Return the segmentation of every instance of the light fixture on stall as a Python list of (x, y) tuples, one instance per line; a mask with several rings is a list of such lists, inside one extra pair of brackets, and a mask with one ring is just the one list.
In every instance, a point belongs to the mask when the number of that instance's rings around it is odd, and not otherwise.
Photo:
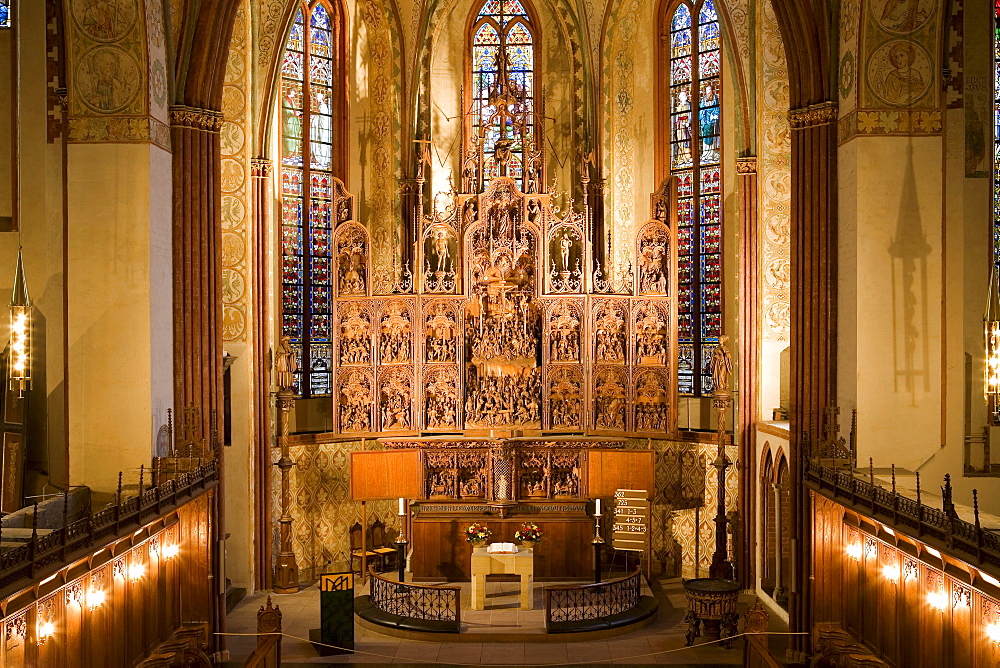
[(55, 627), (53, 623), (49, 621), (45, 621), (38, 625), (36, 633), (37, 635), (37, 644), (42, 645), (55, 633)]
[(984, 390), (989, 423), (995, 426), (1000, 426), (1000, 279), (998, 279), (998, 266), (994, 264), (990, 279), (986, 309), (983, 320), (984, 324), (985, 354), (986, 361), (984, 378), (985, 382)]
[(16, 390), (19, 397), (23, 397), (26, 390), (30, 388), (31, 376), (31, 314), (32, 308), (25, 280), (21, 251), (19, 247), (12, 298), (10, 304), (10, 338), (8, 362), (9, 387), (12, 391)]

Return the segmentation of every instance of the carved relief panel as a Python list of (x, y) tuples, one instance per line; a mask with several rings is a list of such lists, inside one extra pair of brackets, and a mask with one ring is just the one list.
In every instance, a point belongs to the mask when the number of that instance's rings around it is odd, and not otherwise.
[(576, 299), (565, 298), (554, 300), (545, 300), (545, 315), (546, 323), (544, 344), (546, 352), (545, 360), (550, 363), (578, 363), (583, 361), (582, 349), (584, 301)]
[(622, 299), (600, 298), (592, 301), (592, 321), (591, 330), (593, 334), (593, 359), (595, 364), (625, 364), (627, 357), (627, 351), (629, 311), (629, 302)]
[(426, 495), (427, 499), (454, 499), (458, 497), (457, 481), (458, 475), (456, 458), (457, 452), (441, 451), (426, 451), (424, 461)]
[(424, 421), (424, 428), (432, 430), (456, 431), (460, 423), (459, 380), (458, 366), (425, 367), (423, 378), (423, 397), (422, 401)]
[(461, 302), (457, 300), (439, 299), (421, 299), (423, 330), (422, 334), (423, 360), (428, 363), (456, 363), (459, 358), (459, 339), (461, 331), (461, 322), (460, 318)]
[(665, 223), (658, 221), (650, 221), (643, 225), (637, 237), (638, 291), (640, 295), (668, 295), (670, 286), (671, 232)]
[(592, 398), (592, 427), (595, 431), (608, 432), (619, 432), (627, 430), (628, 426), (629, 404), (629, 381), (627, 369), (620, 366), (598, 366), (594, 368)]
[(582, 367), (556, 367), (547, 369), (546, 397), (546, 411), (548, 428), (555, 430), (581, 431), (584, 427), (583, 417), (584, 413), (584, 385)]
[(412, 405), (413, 401), (413, 373), (411, 367), (391, 367), (380, 371), (378, 380), (379, 390), (379, 417), (382, 431), (409, 431), (414, 429)]
[(455, 454), (455, 460), (457, 471), (457, 489), (459, 498), (472, 500), (485, 498), (488, 493), (487, 487), (489, 479), (489, 469), (488, 456), (486, 450), (473, 450), (471, 451), (461, 451)]
[(335, 419), (340, 431), (344, 433), (357, 432), (369, 432), (374, 431), (373, 407), (375, 398), (373, 393), (374, 383), (374, 375), (371, 368), (340, 368), (337, 375), (337, 399), (335, 403)]
[(387, 300), (382, 303), (379, 312), (378, 350), (380, 365), (411, 363), (413, 359), (413, 315), (415, 311), (415, 303), (410, 300)]
[(367, 301), (341, 301), (336, 304), (337, 312), (337, 326), (338, 340), (337, 361), (340, 366), (357, 365), (369, 365), (373, 362), (372, 348), (374, 313), (373, 305)]
[(667, 365), (669, 350), (669, 314), (666, 301), (641, 300), (633, 302), (633, 351), (635, 365)]
[(642, 369), (637, 372), (635, 378), (634, 407), (634, 431), (641, 433), (654, 433), (661, 436), (668, 429), (670, 422), (670, 400), (671, 392), (669, 382), (669, 372), (664, 369)]
[(569, 451), (533, 449), (522, 451), (519, 459), (518, 482), (518, 497), (524, 499), (559, 498), (579, 498), (581, 494), (581, 483), (580, 452), (575, 450)]
[(336, 254), (335, 278), (336, 292), (338, 296), (365, 296), (368, 291), (369, 261), (369, 245), (367, 232), (362, 225), (352, 222), (348, 222), (339, 226), (335, 232)]

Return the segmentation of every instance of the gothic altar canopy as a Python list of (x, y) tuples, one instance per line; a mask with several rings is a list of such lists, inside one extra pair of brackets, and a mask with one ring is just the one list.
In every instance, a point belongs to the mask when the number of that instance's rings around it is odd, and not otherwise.
[[(674, 340), (675, 233), (668, 221), (670, 194), (666, 184), (651, 197), (651, 219), (638, 227), (634, 241), (635, 266), (602, 267), (596, 255), (594, 197), (586, 197), (581, 211), (558, 209), (545, 185), (543, 104), (537, 97), (531, 105), (503, 62), (497, 62), (498, 75), (488, 92), (490, 105), (475, 113), (461, 162), (460, 187), (444, 212), (424, 213), (421, 172), (412, 196), (414, 272), (404, 267), (392, 280), (373, 279), (369, 231), (353, 219), (354, 198), (337, 182), (334, 189), (334, 320), (332, 345), (334, 430), (343, 434), (368, 434), (548, 432), (621, 436), (662, 436), (675, 425)], [(586, 160), (581, 173), (581, 191), (591, 193)]]

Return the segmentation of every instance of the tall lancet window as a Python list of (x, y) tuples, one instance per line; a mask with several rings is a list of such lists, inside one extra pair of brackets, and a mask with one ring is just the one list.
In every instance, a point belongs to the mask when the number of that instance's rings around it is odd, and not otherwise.
[[(471, 130), (473, 137), (481, 137), (483, 154), (483, 186), (502, 172), (502, 163), (506, 163), (506, 175), (516, 180), (523, 192), (525, 164), (525, 143), (530, 143), (534, 136), (534, 97), (535, 39), (533, 22), (521, 0), (485, 0), (472, 27), (471, 38)], [(509, 113), (518, 112), (523, 120)]]
[(340, 16), (329, 4), (315, 0), (308, 4), (302, 3), (295, 15), (285, 47), (281, 68), (281, 148), (280, 189), (282, 201), (281, 244), (281, 334), (288, 337), (297, 361), (293, 391), (300, 397), (329, 396), (331, 391), (332, 355), (331, 327), (332, 301), (331, 209), (332, 177), (342, 177), (343, 144), (341, 126), (344, 106), (343, 31)]
[(678, 371), (679, 394), (689, 396), (708, 396), (713, 391), (709, 360), (722, 332), (721, 177), (721, 130), (720, 27), (713, 0), (701, 0), (677, 4), (669, 18), (669, 101), (670, 125), (670, 173), (678, 179), (678, 260), (679, 264)]
[(10, 0), (0, 0), (0, 29), (12, 27)]
[(994, 0), (994, 35), (993, 46), (994, 68), (994, 146), (993, 169), (993, 260), (996, 265), (1000, 265), (1000, 0)]

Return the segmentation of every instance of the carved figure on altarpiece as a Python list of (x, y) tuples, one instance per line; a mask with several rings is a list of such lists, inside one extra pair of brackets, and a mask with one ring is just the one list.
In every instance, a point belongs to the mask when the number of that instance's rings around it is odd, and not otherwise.
[(337, 307), (338, 311), (338, 360), (340, 365), (367, 365), (372, 363), (372, 310), (369, 302), (352, 301), (348, 302), (340, 302)]
[(625, 431), (627, 426), (626, 421), (629, 393), (627, 374), (626, 370), (620, 367), (599, 367), (595, 370), (594, 379), (593, 401), (594, 407), (594, 428), (603, 431)]
[(548, 395), (548, 421), (551, 429), (583, 429), (583, 379), (582, 368), (561, 368), (549, 370)]
[(459, 255), (458, 235), (450, 225), (439, 222), (431, 225), (424, 231), (422, 245), (422, 269), (423, 291), (429, 293), (438, 293), (451, 294), (457, 292), (458, 282), (457, 278), (460, 274), (461, 262)]
[(412, 359), (412, 322), (413, 306), (411, 302), (389, 301), (382, 305), (380, 316), (379, 347), (379, 358), (381, 364), (409, 363)]
[(508, 370), (503, 373), (480, 373), (472, 366), (466, 382), (466, 397), (465, 406), (466, 426), (488, 428), (514, 426), (537, 428), (540, 422), (540, 369), (534, 368)]
[(548, 263), (547, 270), (549, 293), (573, 293), (582, 292), (583, 286), (584, 266), (584, 250), (583, 233), (576, 225), (565, 223), (553, 227), (548, 233), (547, 252)]
[(440, 299), (424, 302), (423, 309), (424, 333), (424, 361), (429, 362), (457, 362), (457, 345), (459, 333), (459, 306), (457, 302)]
[(628, 303), (620, 300), (605, 299), (596, 301), (594, 308), (593, 332), (594, 336), (594, 359), (596, 363), (607, 364), (624, 364), (626, 360), (626, 351), (628, 312)]
[(636, 377), (635, 398), (635, 431), (640, 432), (663, 432), (667, 430), (669, 425), (669, 375), (666, 370), (658, 369), (647, 369), (639, 372)]
[(395, 368), (386, 372), (380, 371), (379, 388), (379, 407), (381, 422), (382, 431), (409, 430), (413, 428), (412, 413), (412, 370), (408, 368)]
[(425, 427), (429, 429), (456, 429), (458, 424), (458, 367), (448, 367), (446, 368), (430, 368), (425, 372), (423, 380), (424, 390), (424, 404)]
[(634, 313), (633, 317), (635, 337), (634, 350), (636, 365), (665, 365), (667, 361), (669, 335), (668, 331), (669, 319), (666, 303), (645, 300), (634, 303)]
[(669, 267), (671, 246), (670, 241), (670, 229), (662, 222), (654, 220), (643, 225), (637, 236), (638, 280), (639, 294), (648, 295), (667, 295), (669, 288)]
[(336, 283), (338, 296), (363, 296), (367, 294), (368, 277), (369, 273), (368, 264), (368, 253), (369, 245), (367, 233), (363, 226), (353, 222), (349, 222), (338, 226), (336, 233)]
[(372, 374), (370, 369), (341, 369), (338, 375), (338, 400), (337, 404), (339, 428), (341, 432), (368, 432), (373, 431), (372, 409), (374, 403)]
[(549, 303), (547, 316), (549, 356), (548, 361), (553, 363), (574, 362), (581, 362), (581, 349), (582, 303), (561, 298), (557, 301)]
[(490, 477), (486, 450), (471, 452), (457, 452), (456, 457), (456, 462), (458, 473), (457, 483), (459, 496), (464, 499), (481, 498), (487, 496), (487, 482)]

